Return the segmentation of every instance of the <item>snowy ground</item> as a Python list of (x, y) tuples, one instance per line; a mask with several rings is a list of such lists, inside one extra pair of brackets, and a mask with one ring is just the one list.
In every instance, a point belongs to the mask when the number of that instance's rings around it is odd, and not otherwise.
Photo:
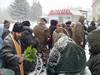
[(89, 53), (89, 49), (88, 44), (87, 42), (85, 49), (86, 57), (88, 62), (89, 57), (90, 57)]

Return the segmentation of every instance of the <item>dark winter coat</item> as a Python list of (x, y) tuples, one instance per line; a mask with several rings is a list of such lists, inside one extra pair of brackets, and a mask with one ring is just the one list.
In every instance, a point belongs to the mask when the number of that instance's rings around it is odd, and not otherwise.
[(52, 37), (54, 30), (55, 32), (56, 26), (51, 25), (49, 29), (50, 29), (50, 34), (51, 36), (49, 42), (48, 40), (49, 46), (50, 50), (53, 46), (53, 41)]
[(56, 28), (56, 26), (51, 25), (49, 29), (50, 29), (50, 34), (52, 35)]
[(96, 26), (92, 26), (88, 27), (88, 32), (90, 32), (96, 29)]
[(50, 35), (51, 35), (50, 39), (48, 43), (49, 43), (49, 48), (50, 50), (53, 46), (53, 41), (52, 37), (53, 33), (55, 30), (57, 26), (58, 22), (57, 20), (51, 20), (49, 29), (50, 31)]
[[(84, 50), (77, 45), (76, 45), (74, 41), (71, 40), (73, 39), (71, 39), (64, 34), (61, 33), (60, 36), (61, 34), (61, 38), (56, 42), (49, 55), (49, 57), (47, 67), (47, 75), (55, 75), (55, 73), (62, 74), (62, 73), (71, 74), (71, 73), (76, 74), (81, 72), (85, 67), (85, 65), (86, 59)], [(81, 58), (78, 58), (79, 57)]]
[(12, 69), (15, 73), (15, 75), (20, 75), (19, 64), (19, 62), (18, 62), (20, 58), (17, 54), (16, 51), (14, 44), (9, 34), (4, 40), (3, 46), (1, 50), (0, 51), (1, 57), (4, 61), (4, 64), (5, 68)]
[(57, 20), (51, 20), (49, 30), (50, 28), (50, 34), (54, 34), (53, 33), (55, 30), (57, 26), (58, 22)]
[(47, 47), (48, 45), (48, 38), (50, 38), (50, 32), (48, 28), (46, 27), (47, 26), (41, 23), (40, 23), (34, 27), (33, 32), (35, 34), (35, 38), (38, 44), (37, 45), (38, 52), (42, 54), (42, 58), (45, 63), (47, 62), (49, 51)]
[(89, 33), (87, 39), (88, 37), (88, 40), (90, 48), (89, 50), (91, 55), (94, 55), (100, 53), (100, 27), (97, 28), (97, 29)]
[(90, 32), (96, 29), (96, 25), (94, 21), (93, 20), (88, 28), (88, 32)]
[[(23, 54), (24, 52), (27, 48), (27, 46), (28, 48), (31, 44), (33, 48), (38, 48), (36, 46), (37, 42), (36, 42), (33, 34), (32, 36), (32, 32), (29, 30), (25, 30), (22, 34), (21, 42), (22, 46)], [(24, 61), (25, 66), (24, 64), (25, 74), (27, 75), (28, 73), (33, 71), (35, 67), (35, 63), (32, 63), (28, 61)]]
[(87, 64), (87, 65), (89, 68), (92, 74), (93, 75), (100, 75), (100, 52), (99, 54), (91, 56)]
[(100, 75), (100, 27), (95, 30), (89, 33), (88, 38), (89, 46), (90, 58), (88, 62), (88, 66), (92, 74), (93, 75)]
[(31, 45), (32, 45), (33, 48), (36, 48), (36, 45), (37, 43), (34, 36), (34, 33), (32, 33), (31, 29), (27, 29), (29, 30), (24, 30), (22, 34), (21, 40), (20, 40), (22, 45), (22, 49), (24, 53), (25, 49)]

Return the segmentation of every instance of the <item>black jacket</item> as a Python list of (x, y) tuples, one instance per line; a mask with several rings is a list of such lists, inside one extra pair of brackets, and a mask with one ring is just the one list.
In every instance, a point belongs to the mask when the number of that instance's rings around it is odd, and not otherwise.
[(92, 26), (88, 27), (88, 32), (90, 32), (96, 29), (96, 26)]
[(35, 39), (34, 35), (31, 34), (33, 33), (27, 30), (26, 30), (22, 33), (22, 37), (20, 41), (21, 41), (23, 53), (27, 47), (31, 45), (32, 45), (33, 48), (36, 48), (37, 46), (36, 47), (37, 43)]
[[(37, 43), (34, 36), (32, 35), (32, 31), (30, 30), (25, 30), (22, 34), (21, 42), (22, 46), (22, 48), (23, 54), (24, 52), (27, 48), (27, 46), (28, 48), (31, 44), (33, 48), (38, 48), (36, 47)], [(25, 74), (27, 75), (28, 73), (33, 71), (35, 67), (36, 64), (34, 63), (32, 63), (28, 61), (24, 61), (24, 66)]]

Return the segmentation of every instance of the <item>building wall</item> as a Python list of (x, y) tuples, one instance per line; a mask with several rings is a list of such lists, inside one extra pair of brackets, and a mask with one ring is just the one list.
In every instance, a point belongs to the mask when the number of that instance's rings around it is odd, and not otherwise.
[(93, 18), (94, 16), (96, 21), (100, 21), (100, 0), (94, 0), (96, 1), (93, 0), (93, 5), (92, 6), (93, 10), (92, 8), (93, 16)]
[(70, 21), (77, 22), (79, 19), (81, 15), (70, 15), (60, 16), (62, 15), (58, 16), (54, 15), (53, 16), (49, 16), (49, 23), (50, 21), (50, 20), (55, 19), (53, 20), (58, 20), (59, 22), (64, 23), (68, 21)]

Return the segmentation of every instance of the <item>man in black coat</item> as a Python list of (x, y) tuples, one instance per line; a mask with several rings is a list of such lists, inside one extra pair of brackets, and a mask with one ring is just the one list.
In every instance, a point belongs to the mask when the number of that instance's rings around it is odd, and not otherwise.
[(33, 33), (31, 28), (30, 27), (30, 22), (28, 21), (24, 21), (23, 20), (22, 25), (24, 29), (24, 32), (23, 30), (21, 41), (23, 53), (24, 51), (28, 46), (32, 45), (33, 48), (36, 48), (36, 42), (34, 37), (34, 33)]
[(94, 21), (93, 20), (88, 28), (88, 32), (90, 32), (96, 29), (96, 25)]
[[(20, 39), (22, 46), (22, 48), (23, 54), (24, 52), (27, 48), (28, 47), (31, 45), (32, 45), (32, 48), (38, 48), (36, 46), (37, 42), (36, 41), (33, 33), (31, 28), (30, 27), (30, 22), (28, 21), (24, 21), (20, 24), (22, 24), (24, 30), (22, 34), (21, 41)], [(36, 63), (32, 63), (28, 61), (26, 61), (24, 62), (25, 66), (24, 64), (25, 75), (29, 74), (28, 73), (33, 71), (35, 67)]]

